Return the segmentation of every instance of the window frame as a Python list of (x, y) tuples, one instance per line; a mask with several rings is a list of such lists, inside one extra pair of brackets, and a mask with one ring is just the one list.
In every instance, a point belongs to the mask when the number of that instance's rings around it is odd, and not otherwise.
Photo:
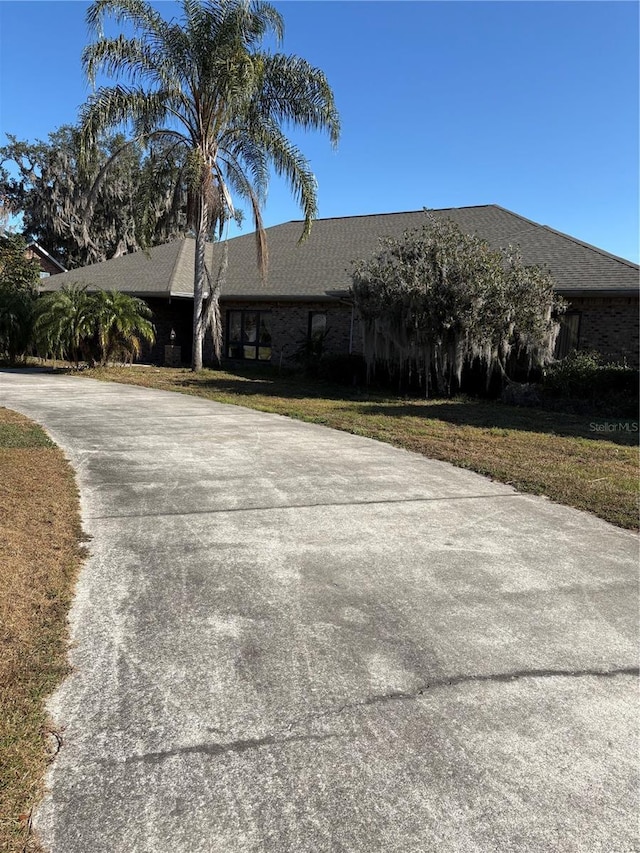
[[(259, 363), (270, 362), (272, 357), (272, 341), (267, 345), (261, 344), (260, 337), (263, 317), (267, 316), (271, 319), (273, 311), (256, 308), (227, 308), (226, 313), (224, 350), (226, 358), (235, 360)], [(247, 340), (245, 331), (246, 327), (245, 319), (247, 314), (256, 314), (256, 330), (255, 341)], [(240, 314), (240, 337), (238, 341), (231, 342), (231, 327), (233, 314)], [(260, 350), (270, 349), (269, 358), (260, 358)], [(248, 348), (254, 349), (254, 356), (248, 357), (245, 353)], [(233, 348), (241, 352), (241, 354), (230, 354)]]

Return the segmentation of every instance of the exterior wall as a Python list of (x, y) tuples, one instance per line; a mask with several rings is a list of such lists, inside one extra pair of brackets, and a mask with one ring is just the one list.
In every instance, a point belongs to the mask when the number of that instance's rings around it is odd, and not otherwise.
[[(223, 328), (223, 336), (226, 336), (228, 310), (246, 310), (271, 311), (272, 354), (271, 365), (294, 364), (296, 352), (303, 346), (307, 338), (310, 312), (324, 312), (327, 316), (327, 326), (326, 351), (332, 355), (349, 354), (352, 312), (351, 306), (337, 301), (300, 302), (234, 301), (221, 300), (221, 313)], [(204, 359), (206, 363), (213, 363), (213, 349), (211, 336), (207, 335), (205, 342)]]
[(164, 364), (164, 346), (171, 344), (170, 336), (172, 328), (176, 334), (175, 344), (181, 347), (181, 359), (183, 364), (190, 364), (192, 348), (192, 329), (193, 303), (191, 299), (174, 298), (170, 300), (159, 298), (148, 298), (144, 300), (149, 306), (153, 313), (152, 321), (156, 330), (156, 340), (153, 346), (144, 345), (140, 358), (141, 362), (149, 362), (160, 365)]
[(637, 367), (639, 362), (639, 296), (623, 297), (585, 297), (568, 299), (571, 311), (580, 313), (579, 350), (595, 350), (608, 359), (615, 361), (626, 359), (629, 364)]
[[(326, 353), (333, 355), (347, 355), (350, 350), (354, 353), (362, 353), (362, 331), (357, 316), (352, 318), (351, 306), (338, 301), (301, 302), (233, 301), (221, 300), (222, 334), (226, 336), (227, 318), (226, 313), (228, 309), (271, 311), (272, 352), (271, 365), (295, 364), (295, 355), (307, 338), (310, 312), (325, 312), (327, 317)], [(639, 366), (639, 297), (582, 297), (569, 299), (570, 310), (580, 314), (579, 348), (583, 350), (596, 350), (606, 358), (617, 361), (624, 359), (631, 365)], [(164, 346), (170, 343), (170, 334), (172, 327), (176, 333), (176, 344), (181, 346), (182, 363), (189, 364), (191, 360), (193, 300), (174, 298), (170, 300), (157, 298), (145, 300), (153, 311), (153, 321), (156, 328), (156, 343), (143, 351), (140, 359), (162, 365), (164, 358)], [(204, 356), (205, 363), (214, 364), (212, 341), (209, 333), (205, 339)]]
[(38, 261), (41, 271), (50, 275), (54, 275), (60, 273), (61, 271), (57, 265), (53, 263), (50, 259), (36, 251), (32, 247), (28, 247), (25, 252), (25, 256), (29, 259), (34, 259)]

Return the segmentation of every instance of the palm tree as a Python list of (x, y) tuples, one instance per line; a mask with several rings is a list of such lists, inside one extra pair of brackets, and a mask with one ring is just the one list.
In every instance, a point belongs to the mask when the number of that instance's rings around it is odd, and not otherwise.
[(88, 343), (96, 330), (95, 311), (91, 296), (86, 291), (85, 287), (75, 285), (69, 286), (64, 285), (60, 290), (45, 294), (36, 302), (36, 316), (34, 326), (34, 334), (37, 351), (42, 357), (67, 358), (78, 366), (81, 358), (88, 354)]
[(99, 291), (91, 296), (101, 364), (105, 364), (116, 357), (128, 358), (132, 359), (140, 354), (142, 340), (152, 344), (156, 337), (151, 319), (152, 312), (143, 300), (121, 292), (115, 291)]
[[(268, 35), (282, 42), (283, 20), (274, 7), (262, 0), (181, 0), (182, 20), (167, 21), (145, 0), (94, 0), (87, 13), (88, 24), (98, 39), (83, 52), (83, 65), (92, 83), (100, 70), (124, 80), (129, 84), (97, 88), (81, 112), (84, 143), (88, 151), (103, 130), (129, 124), (138, 143), (161, 141), (169, 152), (184, 151), (184, 166), (180, 178), (187, 184), (189, 225), (195, 234), (193, 352), (193, 369), (202, 368), (202, 342), (207, 327), (211, 325), (218, 358), (220, 353), (219, 289), (225, 273), (225, 251), (217, 277), (205, 266), (205, 242), (214, 235), (223, 238), (227, 221), (240, 217), (233, 204), (233, 194), (249, 202), (256, 231), (258, 266), (265, 277), (267, 266), (265, 233), (261, 214), (271, 168), (286, 178), (305, 218), (301, 240), (307, 236), (317, 212), (316, 180), (306, 159), (284, 133), (283, 126), (326, 131), (334, 145), (339, 137), (339, 119), (332, 92), (324, 74), (299, 57), (268, 52), (261, 46)], [(102, 24), (107, 16), (132, 28), (133, 36), (105, 37)]]

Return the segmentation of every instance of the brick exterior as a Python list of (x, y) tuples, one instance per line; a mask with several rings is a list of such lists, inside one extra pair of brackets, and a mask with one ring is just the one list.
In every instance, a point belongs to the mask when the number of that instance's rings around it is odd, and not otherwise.
[[(272, 355), (271, 364), (295, 364), (295, 353), (304, 343), (307, 337), (310, 312), (323, 312), (327, 314), (327, 351), (333, 354), (347, 354), (349, 349), (352, 319), (351, 306), (337, 301), (331, 302), (267, 302), (221, 301), (221, 312), (224, 336), (227, 328), (227, 311), (232, 309), (271, 311)], [(171, 328), (176, 332), (176, 344), (180, 346), (183, 364), (190, 364), (192, 348), (192, 300), (173, 298), (170, 303), (165, 299), (146, 298), (145, 300), (153, 312), (153, 322), (156, 329), (156, 341), (152, 347), (145, 346), (141, 355), (141, 360), (160, 365), (164, 363), (164, 347), (170, 343)], [(214, 363), (212, 337), (207, 334), (204, 347), (204, 363), (210, 365)], [(360, 352), (362, 348), (358, 319), (353, 317), (353, 351)]]
[[(227, 311), (231, 309), (271, 311), (272, 354), (271, 365), (295, 364), (295, 355), (307, 338), (310, 312), (324, 312), (327, 316), (326, 352), (335, 355), (348, 354), (350, 350), (355, 353), (362, 353), (362, 332), (357, 316), (352, 317), (351, 305), (336, 301), (231, 301), (221, 300), (221, 312), (224, 336), (227, 328)], [(631, 365), (639, 366), (639, 297), (583, 297), (569, 299), (570, 310), (580, 313), (579, 348), (585, 350), (596, 350), (606, 358), (617, 361), (624, 359)], [(160, 364), (164, 363), (164, 347), (170, 343), (170, 334), (172, 327), (176, 333), (176, 344), (181, 346), (182, 362), (188, 365), (191, 360), (192, 340), (192, 301), (188, 299), (150, 299), (146, 300), (153, 312), (153, 321), (156, 328), (156, 342), (152, 348), (146, 347), (141, 356), (142, 360)], [(208, 364), (214, 364), (211, 335), (206, 335), (203, 360)]]
[[(327, 316), (327, 328), (326, 349), (332, 354), (349, 354), (352, 316), (351, 306), (337, 301), (310, 301), (306, 302), (296, 301), (285, 302), (281, 301), (233, 301), (221, 300), (221, 313), (223, 325), (223, 334), (226, 335), (228, 310), (254, 310), (271, 312), (272, 355), (271, 365), (295, 364), (295, 354), (305, 342), (307, 338), (310, 312), (324, 312)], [(205, 341), (204, 362), (213, 363), (213, 351), (211, 338), (209, 334)], [(355, 337), (358, 333), (357, 325), (354, 321), (354, 347), (361, 348)]]
[(38, 261), (41, 271), (49, 274), (50, 275), (55, 275), (61, 273), (59, 266), (52, 262), (50, 258), (34, 249), (34, 247), (30, 246), (25, 249), (25, 256), (29, 259), (34, 259)]
[(615, 361), (626, 359), (629, 364), (637, 367), (639, 362), (639, 296), (619, 297), (586, 297), (569, 299), (570, 310), (580, 313), (579, 349), (596, 351), (606, 358)]

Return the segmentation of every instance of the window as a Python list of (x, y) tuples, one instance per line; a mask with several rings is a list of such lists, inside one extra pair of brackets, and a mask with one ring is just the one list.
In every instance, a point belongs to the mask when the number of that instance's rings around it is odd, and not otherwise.
[(313, 311), (309, 312), (308, 331), (308, 339), (311, 341), (317, 341), (322, 339), (325, 335), (327, 324), (327, 316), (325, 312), (317, 312)]
[(267, 311), (243, 310), (227, 310), (226, 357), (237, 359), (267, 361), (271, 360), (271, 313)]
[(555, 347), (555, 358), (560, 359), (565, 358), (571, 350), (577, 349), (579, 342), (580, 322), (581, 314), (578, 312), (569, 312), (561, 316), (560, 321), (560, 328)]
[(46, 271), (42, 270), (41, 270), (39, 274), (40, 279), (42, 279), (50, 277), (50, 273)]

